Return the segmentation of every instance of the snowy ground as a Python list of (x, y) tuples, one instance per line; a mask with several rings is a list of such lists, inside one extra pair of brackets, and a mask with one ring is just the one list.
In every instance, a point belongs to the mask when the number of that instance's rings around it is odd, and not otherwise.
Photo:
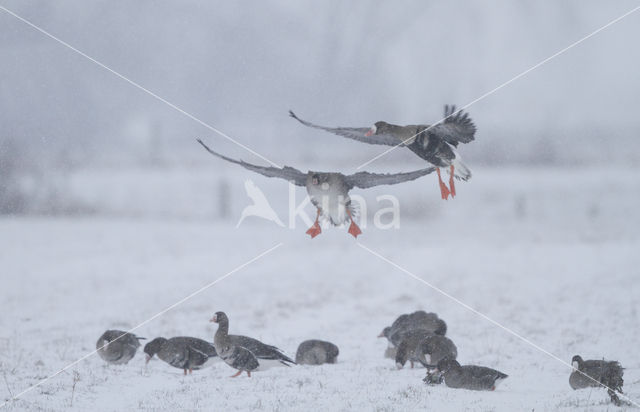
[[(0, 222), (0, 265), (2, 272), (0, 332), (0, 389), (3, 399), (13, 396), (94, 349), (95, 341), (106, 328), (128, 329), (282, 241), (281, 247), (137, 330), (144, 337), (189, 335), (212, 339), (215, 328), (207, 321), (215, 311), (226, 310), (234, 333), (250, 335), (278, 346), (293, 357), (298, 343), (309, 338), (327, 339), (340, 346), (339, 364), (316, 367), (281, 368), (231, 380), (232, 370), (222, 363), (189, 376), (157, 360), (145, 367), (141, 352), (127, 365), (113, 368), (94, 355), (6, 406), (5, 410), (254, 410), (614, 410), (604, 390), (572, 391), (568, 385), (569, 368), (528, 345), (362, 249), (343, 229), (327, 229), (314, 241), (307, 238), (302, 224), (294, 231), (250, 218), (237, 230), (235, 226), (239, 210), (226, 219), (162, 217), (3, 218)], [(637, 272), (640, 265), (640, 170), (479, 170), (469, 184), (460, 184), (455, 201), (439, 202), (434, 176), (387, 190), (404, 202), (401, 230), (381, 231), (369, 226), (358, 241), (568, 362), (575, 353), (587, 358), (618, 359), (625, 367), (625, 393), (640, 403), (640, 362), (637, 353), (640, 295)], [(474, 392), (423, 385), (424, 368), (396, 370), (392, 361), (382, 357), (386, 343), (375, 336), (399, 314), (420, 309), (437, 312), (446, 321), (462, 362), (496, 367), (510, 376), (495, 392)], [(238, 175), (230, 189), (244, 206), (242, 179), (250, 175)], [(266, 179), (251, 176), (255, 182), (270, 189)], [(175, 202), (190, 203), (188, 190)], [(137, 178), (122, 179), (123, 188)], [(193, 208), (203, 207), (194, 196)], [(75, 370), (79, 378), (73, 392)]]

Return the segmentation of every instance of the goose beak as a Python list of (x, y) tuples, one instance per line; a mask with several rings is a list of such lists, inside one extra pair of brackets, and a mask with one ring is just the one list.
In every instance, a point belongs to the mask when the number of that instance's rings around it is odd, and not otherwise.
[(384, 332), (382, 332), (378, 335), (376, 336), (379, 338), (385, 337), (384, 336)]
[(217, 317), (218, 316), (214, 315), (213, 316), (210, 320), (210, 322), (215, 323), (217, 323)]
[(371, 136), (376, 133), (377, 129), (375, 125), (365, 133), (366, 138), (367, 137)]
[(145, 364), (148, 364), (151, 359), (151, 358), (152, 357), (147, 354), (145, 357)]

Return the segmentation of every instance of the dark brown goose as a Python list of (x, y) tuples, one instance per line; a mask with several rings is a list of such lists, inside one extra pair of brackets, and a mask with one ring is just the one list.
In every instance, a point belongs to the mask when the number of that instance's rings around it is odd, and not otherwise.
[(419, 352), (424, 358), (423, 366), (429, 369), (436, 368), (439, 362), (444, 359), (450, 359), (455, 360), (457, 357), (457, 348), (453, 341), (444, 336), (436, 335), (431, 335), (422, 340), (419, 347)]
[(313, 339), (311, 340), (307, 340), (301, 343), (298, 348), (296, 354), (296, 364), (319, 365), (326, 363), (337, 363), (337, 358), (339, 354), (339, 348), (334, 344), (330, 342)]
[[(447, 199), (450, 194), (454, 198), (456, 194), (454, 177), (465, 181), (471, 178), (471, 171), (462, 161), (456, 149), (459, 143), (469, 143), (475, 139), (476, 127), (467, 114), (461, 111), (456, 112), (455, 106), (446, 105), (444, 111), (444, 120), (434, 125), (413, 125), (401, 126), (381, 121), (377, 122), (371, 127), (337, 127), (333, 128), (314, 124), (298, 117), (294, 112), (290, 111), (289, 115), (306, 126), (319, 129), (351, 139), (370, 144), (407, 147), (418, 156), (437, 167), (437, 171), (442, 199)], [(449, 189), (443, 181), (440, 171), (445, 166), (450, 174)]]
[(350, 175), (338, 173), (315, 172), (311, 171), (304, 173), (294, 168), (286, 166), (282, 168), (259, 166), (230, 158), (215, 152), (198, 139), (196, 140), (211, 154), (222, 159), (239, 165), (247, 169), (268, 177), (276, 177), (284, 179), (296, 185), (306, 187), (312, 203), (317, 209), (317, 214), (315, 222), (307, 232), (312, 238), (321, 233), (319, 219), (324, 218), (335, 226), (350, 222), (348, 232), (355, 237), (362, 233), (360, 229), (354, 221), (355, 210), (351, 202), (348, 192), (355, 187), (362, 188), (368, 188), (380, 185), (391, 185), (413, 180), (433, 172), (435, 168), (431, 167), (411, 172), (391, 174), (380, 174), (365, 172), (360, 172)]
[(385, 357), (395, 359), (396, 357), (396, 349), (407, 332), (417, 330), (422, 330), (430, 333), (428, 334), (445, 335), (447, 330), (447, 325), (436, 313), (430, 312), (428, 313), (422, 310), (408, 314), (401, 315), (393, 322), (391, 326), (385, 327), (377, 337), (386, 337), (390, 345), (385, 352)]
[(622, 393), (623, 379), (623, 369), (620, 363), (616, 361), (594, 360), (583, 360), (581, 356), (577, 355), (572, 358), (572, 365), (574, 369), (569, 378), (570, 385), (574, 390), (592, 387), (606, 387), (612, 402), (620, 407), (621, 402), (615, 391)]
[[(455, 360), (445, 359), (438, 362), (437, 371), (442, 374), (445, 383), (448, 387), (472, 390), (482, 390), (493, 391), (502, 380), (506, 379), (508, 375), (493, 369), (487, 367), (471, 365), (466, 365), (462, 366)], [(431, 383), (429, 374), (424, 380), (427, 383)]]
[(279, 366), (289, 366), (296, 363), (280, 351), (277, 347), (265, 344), (255, 339), (243, 336), (228, 334), (229, 326), (229, 320), (227, 316), (224, 312), (216, 312), (210, 320), (219, 325), (214, 337), (214, 344), (221, 359), (230, 366), (238, 371), (233, 377), (239, 376), (242, 372), (246, 372), (250, 378), (252, 371), (260, 371)]
[(145, 345), (144, 351), (147, 355), (146, 360), (147, 363), (156, 355), (165, 362), (174, 367), (182, 369), (185, 375), (199, 369), (209, 366), (214, 362), (220, 359), (215, 349), (214, 345), (204, 340), (193, 337), (175, 337), (168, 339), (161, 337), (154, 339)]
[(133, 334), (118, 330), (106, 330), (101, 336), (96, 343), (96, 348), (99, 355), (102, 359), (108, 363), (115, 364), (126, 364), (133, 358), (140, 344), (139, 340), (146, 339)]

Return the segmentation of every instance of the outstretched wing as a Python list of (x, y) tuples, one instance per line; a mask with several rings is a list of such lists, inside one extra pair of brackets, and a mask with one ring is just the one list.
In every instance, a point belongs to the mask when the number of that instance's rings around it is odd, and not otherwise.
[(413, 180), (431, 173), (435, 171), (435, 167), (430, 167), (428, 168), (422, 169), (410, 172), (390, 174), (381, 174), (366, 172), (359, 172), (345, 177), (345, 181), (350, 188), (356, 187), (363, 188), (368, 188), (380, 185), (391, 185)]
[(239, 160), (232, 159), (216, 152), (211, 149), (200, 139), (196, 139), (209, 153), (222, 159), (242, 166), (243, 167), (254, 172), (261, 174), (268, 177), (278, 177), (290, 181), (299, 186), (306, 186), (307, 174), (304, 173), (294, 168), (286, 166), (282, 168), (259, 166), (255, 165)]
[(426, 132), (446, 141), (448, 143), (455, 145), (459, 143), (469, 143), (475, 139), (474, 135), (476, 131), (476, 127), (466, 112), (460, 111), (451, 117), (451, 115), (456, 112), (455, 105), (445, 105), (444, 116), (446, 118), (442, 123), (432, 126)]
[(317, 125), (299, 118), (295, 113), (290, 110), (289, 115), (304, 125), (310, 127), (326, 131), (334, 134), (366, 143), (371, 144), (394, 146), (400, 142), (393, 136), (388, 134), (384, 134), (365, 136), (365, 134), (371, 129), (366, 127), (362, 128), (340, 127), (333, 128)]

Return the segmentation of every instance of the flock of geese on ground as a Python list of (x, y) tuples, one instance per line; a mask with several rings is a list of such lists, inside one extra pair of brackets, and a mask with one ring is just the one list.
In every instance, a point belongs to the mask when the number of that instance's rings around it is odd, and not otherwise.
[[(410, 172), (390, 174), (361, 172), (350, 175), (310, 171), (305, 173), (288, 166), (283, 167), (259, 166), (227, 157), (214, 151), (198, 138), (199, 143), (212, 155), (268, 177), (279, 177), (306, 188), (312, 203), (317, 209), (317, 219), (307, 232), (312, 238), (321, 233), (320, 218), (336, 226), (350, 222), (348, 232), (356, 237), (362, 232), (354, 220), (355, 210), (347, 193), (354, 187), (364, 188), (401, 183), (437, 172), (441, 197), (445, 200), (456, 195), (454, 178), (469, 180), (472, 171), (462, 162), (456, 149), (459, 144), (473, 142), (476, 129), (468, 114), (447, 105), (444, 111), (444, 120), (433, 125), (414, 125), (400, 126), (381, 121), (368, 128), (337, 127), (333, 128), (317, 125), (301, 119), (290, 110), (290, 116), (304, 125), (369, 144), (406, 147), (432, 166)], [(310, 340), (300, 343), (294, 361), (277, 348), (249, 337), (229, 334), (229, 317), (223, 312), (217, 312), (210, 321), (219, 324), (213, 343), (194, 337), (155, 338), (144, 346), (147, 362), (155, 356), (174, 367), (183, 369), (185, 375), (220, 359), (236, 371), (234, 377), (278, 366), (288, 367), (297, 364), (318, 365), (337, 362), (339, 348), (332, 343), (320, 340)], [(384, 356), (394, 360), (397, 367), (402, 369), (408, 360), (412, 368), (418, 363), (428, 369), (424, 382), (430, 385), (444, 384), (449, 387), (473, 390), (495, 390), (498, 384), (509, 376), (501, 372), (484, 366), (462, 365), (457, 361), (457, 346), (446, 336), (447, 324), (434, 313), (416, 311), (399, 317), (379, 334), (390, 342)], [(616, 392), (622, 393), (623, 369), (617, 361), (591, 360), (584, 361), (579, 355), (572, 358), (573, 370), (569, 378), (571, 388), (605, 387), (616, 406), (621, 404)], [(133, 358), (143, 338), (117, 330), (108, 330), (96, 341), (97, 352), (107, 363), (124, 364)], [(442, 178), (440, 168), (445, 168), (450, 175), (448, 188)]]
[[(250, 337), (229, 334), (229, 317), (223, 312), (216, 312), (210, 321), (219, 324), (212, 343), (199, 338), (191, 337), (156, 338), (144, 345), (147, 363), (156, 356), (173, 367), (183, 369), (184, 376), (221, 360), (237, 372), (230, 377), (236, 377), (245, 372), (249, 378), (252, 372), (263, 371), (273, 367), (289, 367), (296, 364), (317, 365), (337, 363), (339, 348), (333, 343), (316, 339), (304, 341), (298, 347), (294, 361), (277, 348)], [(427, 372), (423, 381), (429, 385), (444, 384), (451, 388), (492, 391), (509, 376), (497, 370), (482, 366), (459, 364), (456, 344), (446, 336), (447, 324), (435, 314), (420, 310), (412, 313), (400, 315), (391, 325), (384, 328), (378, 337), (388, 339), (388, 345), (383, 356), (393, 359), (398, 369), (403, 368), (408, 361), (412, 369), (417, 362), (426, 368)], [(623, 379), (623, 369), (618, 361), (584, 360), (577, 355), (572, 358), (573, 370), (569, 378), (570, 386), (574, 389), (593, 387), (603, 387), (607, 389), (612, 401), (617, 405), (622, 404), (615, 391), (622, 393)], [(96, 348), (100, 357), (109, 364), (126, 364), (134, 357), (144, 338), (120, 330), (107, 330), (97, 341)]]

